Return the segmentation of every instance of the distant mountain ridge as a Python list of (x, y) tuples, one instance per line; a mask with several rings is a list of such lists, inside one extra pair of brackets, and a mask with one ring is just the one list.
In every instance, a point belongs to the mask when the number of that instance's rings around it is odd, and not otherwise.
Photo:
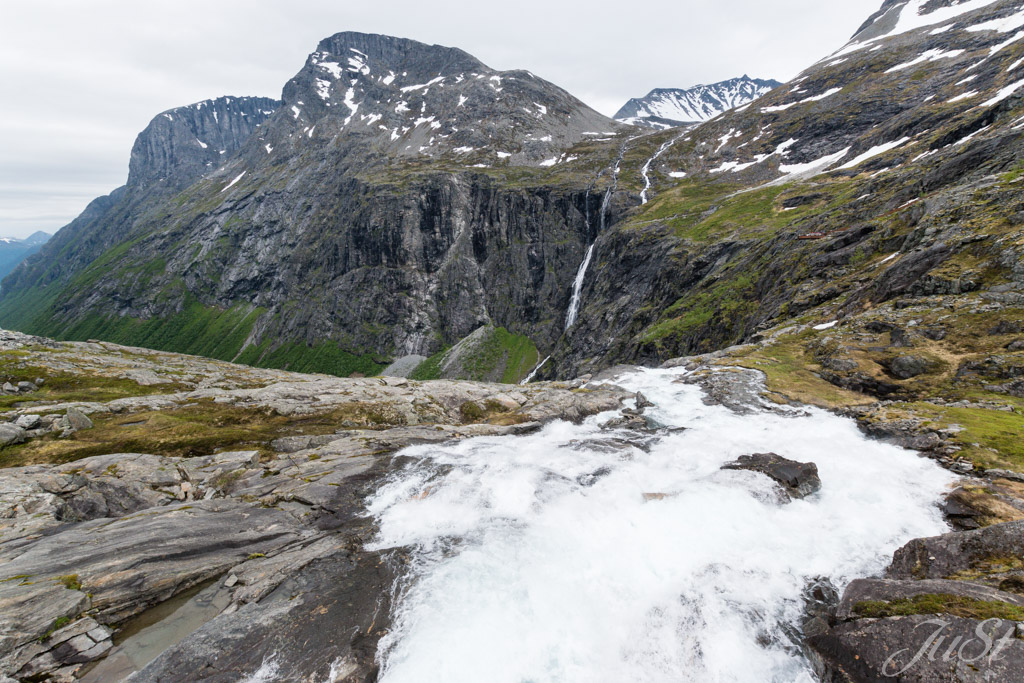
[(26, 258), (35, 253), (53, 236), (43, 231), (38, 231), (24, 239), (6, 237), (0, 238), (0, 279), (6, 276)]
[(687, 89), (664, 88), (654, 89), (646, 97), (630, 99), (613, 117), (621, 122), (658, 128), (667, 128), (705, 122), (726, 111), (737, 108), (757, 99), (782, 84), (777, 80), (752, 78), (745, 76), (707, 85), (697, 85)]

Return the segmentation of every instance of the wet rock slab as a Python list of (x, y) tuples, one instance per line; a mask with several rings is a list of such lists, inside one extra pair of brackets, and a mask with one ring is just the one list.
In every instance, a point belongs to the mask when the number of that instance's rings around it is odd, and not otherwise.
[(81, 523), (41, 538), (11, 553), (0, 549), (0, 662), (6, 670), (18, 672), (33, 653), (25, 649), (61, 620), (73, 619), (86, 610), (104, 622), (118, 622), (207, 579), (217, 576), (254, 553), (266, 553), (301, 538), (304, 533), (294, 519), (280, 510), (257, 508), (240, 501), (216, 500), (154, 509), (117, 520), (104, 519)]
[(773, 453), (742, 456), (735, 461), (722, 466), (722, 470), (742, 470), (756, 472), (763, 474), (779, 484), (790, 498), (803, 498), (820, 490), (821, 484), (817, 467), (814, 463), (803, 463), (790, 460)]
[(233, 612), (224, 613), (163, 654), (133, 677), (133, 683), (236, 683), (262, 671), (268, 678), (259, 680), (279, 680), (278, 675), (287, 675), (287, 680), (342, 681), (376, 680), (375, 658), (377, 643), (388, 623), (389, 594), (395, 575), (385, 558), (375, 553), (350, 553), (341, 551), (314, 561), (295, 573), (275, 591), (258, 603), (250, 603)]

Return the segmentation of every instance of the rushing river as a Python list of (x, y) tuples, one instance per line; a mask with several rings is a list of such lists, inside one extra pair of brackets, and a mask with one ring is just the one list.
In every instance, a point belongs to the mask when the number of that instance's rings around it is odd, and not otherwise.
[[(656, 405), (645, 414), (664, 427), (653, 435), (599, 428), (613, 415), (594, 416), (581, 425), (554, 423), (529, 436), (486, 438), (405, 450), (413, 462), (379, 490), (369, 507), (381, 526), (376, 548), (412, 548), (408, 575), (399, 588), (392, 629), (380, 644), (381, 680), (387, 683), (459, 683), (812, 681), (812, 674), (792, 636), (802, 616), (804, 587), (814, 577), (830, 577), (840, 590), (852, 579), (882, 572), (894, 550), (910, 539), (947, 531), (936, 503), (953, 478), (930, 461), (908, 451), (865, 439), (852, 422), (815, 409), (740, 415), (722, 407), (705, 405), (699, 388), (676, 382), (682, 371), (648, 370), (622, 377), (616, 383), (643, 393)], [(721, 465), (742, 455), (765, 451), (818, 465), (823, 490), (804, 500), (780, 503), (774, 484), (761, 474), (720, 470)]]

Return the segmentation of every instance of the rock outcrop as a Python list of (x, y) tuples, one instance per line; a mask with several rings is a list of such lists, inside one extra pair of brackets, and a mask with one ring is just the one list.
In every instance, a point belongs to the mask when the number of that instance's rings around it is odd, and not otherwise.
[(821, 486), (821, 481), (818, 475), (817, 466), (813, 463), (803, 463), (790, 460), (773, 453), (742, 456), (735, 461), (721, 466), (725, 470), (742, 470), (760, 473), (775, 481), (790, 498), (804, 498), (820, 490)]
[(1024, 644), (1019, 623), (1024, 620), (1022, 522), (1013, 522), (926, 539), (915, 539), (897, 552), (885, 578), (852, 581), (831, 616), (831, 627), (809, 635), (808, 644), (822, 680), (839, 682), (893, 679), (924, 682), (950, 677), (962, 681), (1016, 680), (1024, 675)]

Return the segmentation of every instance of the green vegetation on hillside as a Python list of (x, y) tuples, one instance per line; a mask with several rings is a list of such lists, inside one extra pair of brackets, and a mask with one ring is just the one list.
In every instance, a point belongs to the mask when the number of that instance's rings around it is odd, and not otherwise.
[(269, 339), (258, 345), (246, 345), (257, 322), (267, 310), (239, 304), (226, 310), (205, 306), (189, 296), (182, 311), (168, 317), (143, 320), (127, 317), (106, 317), (90, 313), (66, 328), (56, 317), (42, 318), (17, 326), (23, 330), (65, 341), (82, 341), (98, 339), (124, 345), (194, 355), (266, 368), (284, 369), (298, 372), (330, 374), (340, 376), (360, 375), (375, 376), (386, 366), (368, 354), (356, 355), (346, 351), (333, 342), (325, 342), (312, 346), (299, 342), (288, 342), (276, 345)]
[[(429, 380), (441, 378), (496, 381), (508, 384), (515, 384), (527, 377), (539, 361), (539, 351), (527, 336), (513, 334), (504, 328), (490, 328), (481, 340), (468, 339), (453, 348), (436, 353), (418, 366), (410, 378), (417, 380)], [(453, 359), (452, 354), (458, 354)]]
[(347, 377), (355, 375), (374, 376), (380, 373), (387, 365), (376, 361), (371, 354), (355, 355), (342, 349), (335, 342), (324, 342), (311, 347), (301, 342), (286, 343), (274, 348), (268, 340), (257, 346), (249, 346), (238, 355), (235, 362), (256, 367), (282, 369), (295, 372), (328, 374), (343, 377)]
[(240, 305), (224, 310), (204, 306), (195, 300), (190, 300), (180, 312), (169, 317), (141, 320), (128, 317), (106, 317), (90, 314), (65, 329), (57, 321), (35, 332), (61, 340), (79, 341), (96, 338), (119, 344), (183, 353), (230, 361), (239, 353), (249, 336), (255, 323), (266, 310)]

